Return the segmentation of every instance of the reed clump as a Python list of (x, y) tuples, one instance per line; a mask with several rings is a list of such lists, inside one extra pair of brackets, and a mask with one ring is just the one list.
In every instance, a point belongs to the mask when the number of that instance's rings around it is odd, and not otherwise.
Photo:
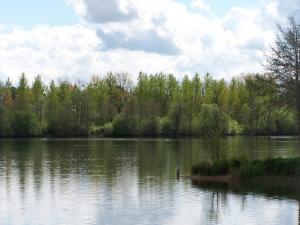
[(242, 179), (243, 178), (251, 178), (259, 176), (270, 175), (277, 175), (296, 176), (300, 176), (300, 158), (273, 158), (275, 159), (255, 160), (220, 160), (212, 162), (206, 162), (200, 163), (192, 167), (192, 175), (207, 176), (217, 176), (232, 175), (237, 176)]

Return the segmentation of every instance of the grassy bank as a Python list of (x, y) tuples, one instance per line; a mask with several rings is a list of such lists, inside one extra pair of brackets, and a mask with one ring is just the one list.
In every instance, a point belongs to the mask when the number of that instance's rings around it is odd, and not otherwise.
[(265, 176), (287, 176), (300, 177), (300, 158), (275, 158), (277, 159), (255, 160), (221, 160), (209, 163), (210, 162), (201, 163), (192, 167), (192, 176), (202, 177), (203, 181), (206, 177), (210, 177), (213, 181), (215, 176), (221, 180), (225, 178), (230, 179), (234, 178), (237, 179), (243, 179), (260, 177)]

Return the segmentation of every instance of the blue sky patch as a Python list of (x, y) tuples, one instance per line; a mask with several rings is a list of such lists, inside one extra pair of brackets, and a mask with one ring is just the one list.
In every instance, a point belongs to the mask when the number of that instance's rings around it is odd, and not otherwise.
[(76, 14), (72, 7), (66, 4), (64, 0), (8, 0), (0, 2), (0, 24), (12, 25), (16, 25), (21, 26), (25, 28), (30, 28), (37, 25), (48, 25), (52, 26), (69, 25), (75, 24), (79, 22), (79, 18)]

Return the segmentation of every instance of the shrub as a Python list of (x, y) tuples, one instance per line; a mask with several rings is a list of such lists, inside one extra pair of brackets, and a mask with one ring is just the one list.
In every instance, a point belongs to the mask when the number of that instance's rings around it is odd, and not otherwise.
[(200, 118), (200, 131), (202, 135), (207, 136), (212, 136), (225, 134), (228, 132), (229, 124), (229, 117), (225, 114), (215, 105), (211, 105), (203, 104), (201, 109)]
[(192, 174), (197, 175), (195, 174), (202, 175), (211, 176), (224, 175), (228, 173), (229, 171), (230, 165), (228, 161), (224, 160), (220, 160), (213, 163), (205, 162), (204, 162), (192, 167)]
[(229, 164), (230, 168), (237, 169), (235, 168), (240, 168), (242, 162), (240, 160), (234, 159), (230, 161)]
[(164, 117), (160, 119), (159, 124), (160, 122), (161, 134), (164, 136), (169, 136), (173, 134), (174, 134), (174, 129), (173, 129), (170, 121), (168, 117)]
[(192, 174), (195, 175), (211, 175), (212, 165), (213, 164), (206, 162), (202, 162), (204, 163), (201, 163), (192, 167)]
[(83, 136), (87, 136), (89, 133), (89, 129), (81, 126), (80, 125), (79, 123), (75, 122), (70, 119), (71, 120), (62, 120), (61, 122), (57, 121), (50, 121), (52, 122), (48, 123), (47, 132), (49, 134), (58, 137), (70, 137)]
[(295, 158), (287, 159), (277, 158), (275, 159), (269, 159), (264, 162), (264, 166), (267, 173), (273, 174), (290, 175), (295, 175), (296, 173), (297, 168), (299, 167), (300, 161), (299, 159)]
[(112, 126), (113, 127), (112, 132), (113, 130), (113, 135), (120, 137), (125, 137), (134, 136), (138, 134), (137, 129), (138, 131), (138, 125), (136, 117), (131, 115), (126, 115), (122, 113), (122, 114), (117, 115), (113, 121)]
[(296, 121), (295, 116), (293, 113), (286, 111), (282, 111), (284, 112), (278, 112), (276, 116), (277, 134), (293, 135), (298, 133), (297, 125), (298, 124), (294, 122)]
[(142, 121), (140, 129), (140, 134), (144, 136), (149, 136), (154, 137), (160, 134), (160, 124), (157, 118), (150, 118), (152, 119), (147, 119), (143, 121)]
[(106, 123), (106, 124), (100, 127), (99, 131), (101, 135), (105, 137), (109, 137), (112, 136), (113, 130), (113, 126), (111, 122), (110, 123)]
[(232, 119), (229, 119), (228, 126), (228, 134), (232, 135), (241, 134), (243, 132), (243, 128), (239, 125), (237, 121)]
[(11, 125), (11, 117), (6, 109), (2, 107), (0, 107), (0, 136), (8, 136), (12, 135), (13, 131)]
[(213, 165), (212, 170), (212, 175), (224, 175), (228, 173), (229, 171), (229, 162), (225, 160), (218, 160), (220, 161), (216, 161)]
[(90, 134), (93, 135), (103, 137), (111, 137), (113, 132), (113, 127), (111, 122), (107, 123), (102, 126), (93, 126), (90, 131)]
[(222, 160), (216, 161), (213, 163), (204, 162), (193, 167), (192, 168), (192, 174), (196, 174), (210, 176), (224, 175), (229, 173), (230, 170), (239, 171), (241, 178), (251, 178), (262, 175), (283, 175), (300, 176), (300, 158), (292, 158), (288, 159), (276, 158), (277, 159), (257, 160), (252, 161), (242, 160), (244, 161), (236, 160), (229, 160), (231, 161)]
[(251, 162), (245, 161), (245, 162), (241, 164), (240, 173), (241, 177), (248, 178), (250, 178), (264, 174), (263, 173), (263, 166), (261, 162), (257, 161), (253, 161)]
[(34, 113), (25, 111), (16, 111), (14, 114), (12, 125), (14, 133), (15, 136), (20, 137), (34, 136), (39, 134), (39, 126), (38, 121)]
[(71, 128), (68, 136), (87, 136), (89, 132), (88, 128), (83, 127), (78, 124), (76, 124), (71, 127), (73, 128)]

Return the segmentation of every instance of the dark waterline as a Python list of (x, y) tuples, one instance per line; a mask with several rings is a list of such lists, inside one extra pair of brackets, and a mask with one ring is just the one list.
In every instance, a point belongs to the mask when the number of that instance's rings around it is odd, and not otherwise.
[(83, 139), (5, 139), (0, 141), (0, 224), (14, 225), (21, 224), (145, 224), (253, 224), (289, 225), (299, 224), (299, 198), (297, 190), (270, 190), (257, 187), (240, 188), (203, 186), (195, 186), (187, 179), (182, 178), (177, 182), (175, 169), (179, 168), (182, 175), (188, 175), (192, 165), (201, 161), (209, 160), (216, 157), (258, 159), (273, 157), (293, 157), (300, 156), (300, 143), (298, 139), (280, 139), (237, 137), (229, 137), (212, 143), (201, 139)]

